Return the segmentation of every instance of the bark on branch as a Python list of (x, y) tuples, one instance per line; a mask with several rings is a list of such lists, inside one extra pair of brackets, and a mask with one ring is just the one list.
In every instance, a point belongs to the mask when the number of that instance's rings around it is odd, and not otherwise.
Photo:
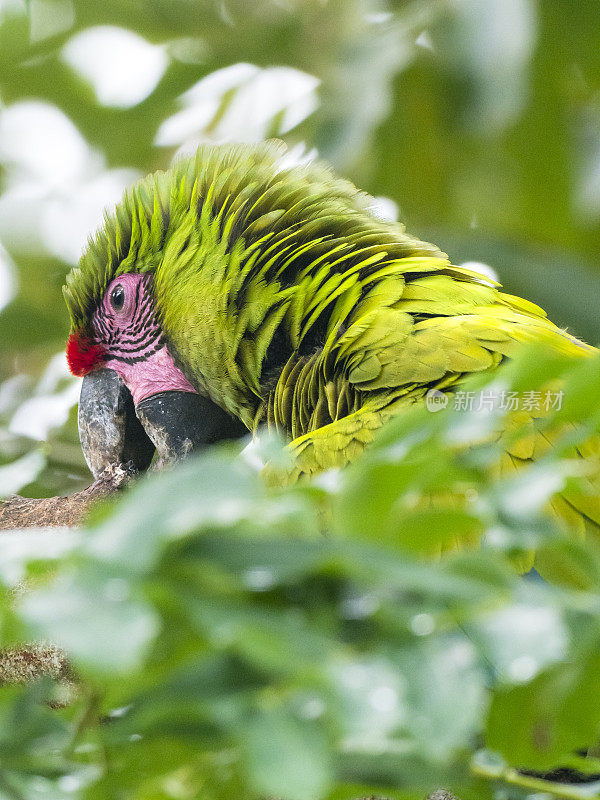
[[(38, 499), (15, 496), (0, 504), (0, 531), (18, 530), (30, 528), (69, 527), (80, 525), (94, 502), (118, 492), (128, 483), (135, 473), (130, 465), (113, 464), (108, 466), (90, 486), (72, 495)], [(73, 685), (70, 667), (65, 654), (59, 649), (49, 643), (36, 643), (14, 648), (0, 650), (0, 685), (30, 682), (42, 676), (48, 676), (56, 681), (57, 686), (67, 697)], [(60, 699), (57, 704), (63, 704)]]
[(123, 488), (135, 473), (130, 465), (115, 464), (107, 466), (98, 478), (87, 488), (71, 495), (37, 499), (14, 496), (0, 504), (0, 530), (11, 530), (35, 527), (70, 527), (80, 525), (93, 503), (99, 499), (108, 497)]

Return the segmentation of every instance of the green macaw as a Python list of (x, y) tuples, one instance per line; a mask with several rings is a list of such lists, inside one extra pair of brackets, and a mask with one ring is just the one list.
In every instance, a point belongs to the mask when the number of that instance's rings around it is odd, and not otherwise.
[[(132, 457), (140, 467), (148, 464), (155, 445), (163, 460), (209, 442), (267, 426), (288, 438), (294, 458), (293, 478), (353, 461), (387, 420), (423, 399), (429, 391), (456, 392), (470, 374), (494, 369), (523, 343), (537, 342), (573, 358), (587, 358), (596, 351), (549, 321), (539, 306), (509, 294), (480, 274), (452, 265), (439, 248), (408, 235), (402, 225), (376, 218), (372, 199), (319, 163), (286, 167), (284, 147), (276, 143), (257, 145), (201, 147), (194, 156), (141, 180), (128, 192), (87, 247), (78, 266), (68, 275), (64, 293), (72, 321), (67, 357), (73, 374), (85, 376), (80, 407), (80, 433), (88, 461), (96, 474), (110, 459)], [(527, 438), (508, 446), (507, 459), (524, 464), (536, 455), (538, 443)], [(600, 521), (598, 502), (578, 509), (564, 500), (565, 515)]]

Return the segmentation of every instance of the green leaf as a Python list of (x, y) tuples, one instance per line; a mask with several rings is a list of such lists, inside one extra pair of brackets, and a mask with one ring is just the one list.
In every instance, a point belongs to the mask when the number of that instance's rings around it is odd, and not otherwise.
[(155, 611), (146, 604), (132, 596), (132, 586), (122, 574), (106, 571), (103, 566), (91, 563), (76, 570), (64, 570), (48, 587), (34, 590), (24, 595), (20, 602), (20, 611), (32, 635), (50, 639), (75, 658), (81, 669), (106, 677), (130, 672), (140, 667), (150, 644), (158, 630), (159, 622)]
[(266, 699), (264, 708), (259, 708), (243, 724), (240, 733), (247, 763), (249, 779), (256, 792), (275, 797), (285, 797), (291, 800), (310, 800), (323, 795), (330, 783), (332, 776), (332, 766), (329, 759), (327, 743), (322, 728), (310, 720), (303, 718), (286, 704), (274, 697)]
[(500, 752), (510, 762), (518, 766), (546, 770), (558, 766), (574, 752), (586, 748), (598, 740), (600, 733), (600, 707), (596, 699), (600, 690), (600, 657), (594, 653), (573, 663), (563, 663), (543, 673), (529, 683), (509, 689), (501, 689), (494, 693), (487, 721), (487, 746)]

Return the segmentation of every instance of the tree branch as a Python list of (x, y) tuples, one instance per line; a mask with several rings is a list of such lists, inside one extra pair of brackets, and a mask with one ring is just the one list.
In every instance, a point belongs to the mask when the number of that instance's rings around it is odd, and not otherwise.
[(87, 488), (71, 495), (38, 499), (21, 497), (17, 495), (0, 504), (0, 530), (11, 530), (35, 527), (70, 527), (80, 525), (93, 503), (99, 499), (108, 497), (123, 488), (136, 473), (131, 465), (114, 464), (107, 466), (100, 476)]

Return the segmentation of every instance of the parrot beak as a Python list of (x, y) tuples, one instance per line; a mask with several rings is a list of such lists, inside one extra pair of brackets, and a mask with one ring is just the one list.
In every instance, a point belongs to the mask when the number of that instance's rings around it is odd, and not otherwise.
[(98, 478), (108, 464), (124, 464), (131, 461), (136, 470), (143, 471), (149, 466), (154, 454), (154, 446), (136, 416), (131, 394), (120, 377), (113, 370), (102, 368), (88, 373), (83, 379), (78, 410), (78, 422), (79, 436), (85, 459), (94, 477)]
[(103, 368), (92, 371), (83, 378), (78, 413), (79, 436), (86, 461), (96, 479), (108, 464), (132, 462), (137, 472), (148, 469), (156, 449), (158, 467), (175, 462), (194, 450), (227, 439), (238, 438), (248, 432), (246, 427), (208, 399), (196, 393), (179, 391), (166, 391), (144, 398), (135, 407), (129, 391), (120, 377), (111, 369)]
[(143, 399), (136, 405), (135, 412), (146, 433), (156, 448), (159, 467), (180, 460), (189, 453), (215, 443), (230, 439), (236, 439), (248, 433), (248, 429), (237, 419), (232, 417), (209, 399), (197, 393), (175, 390), (160, 392)]

